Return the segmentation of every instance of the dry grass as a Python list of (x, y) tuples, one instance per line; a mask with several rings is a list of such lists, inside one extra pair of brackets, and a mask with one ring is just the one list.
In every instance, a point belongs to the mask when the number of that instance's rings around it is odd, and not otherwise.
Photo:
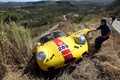
[(30, 51), (32, 47), (31, 44), (32, 44), (31, 41), (30, 33), (23, 28), (22, 26), (18, 26), (13, 22), (12, 21), (9, 25), (7, 24), (3, 24), (1, 23), (0, 27), (2, 27), (0, 32), (1, 34), (0, 43), (1, 41), (0, 49), (1, 47), (0, 52), (1, 55), (0, 56), (0, 61), (7, 64), (15, 64), (13, 63), (17, 64), (27, 62), (27, 60), (31, 54), (30, 55), (31, 51)]
[(31, 35), (34, 37), (38, 37), (36, 36), (40, 35), (45, 32), (49, 30), (51, 26), (40, 26), (42, 27), (37, 27), (29, 29), (31, 30)]
[[(101, 49), (98, 53), (94, 53), (93, 50), (94, 39), (98, 36), (99, 36), (100, 33), (98, 32), (92, 33), (93, 37), (93, 39), (91, 41), (89, 47), (90, 45), (89, 54), (88, 52), (88, 57), (84, 58), (80, 63), (76, 64), (76, 69), (74, 70), (73, 71), (70, 75), (65, 73), (59, 78), (57, 79), (60, 80), (120, 80), (120, 52), (120, 37), (118, 33), (113, 29), (113, 32), (110, 39), (108, 41), (104, 42)], [(94, 22), (93, 25), (90, 21), (90, 23), (87, 23), (87, 27), (88, 25), (90, 29), (95, 29), (95, 26), (100, 24), (98, 23), (100, 22)]]
[[(35, 65), (34, 58), (31, 58), (30, 60), (29, 54), (31, 53), (30, 50), (30, 45), (26, 45), (26, 42), (30, 42), (31, 40), (27, 30), (27, 34), (25, 29), (21, 27), (17, 27), (18, 29), (13, 28), (15, 29), (7, 28), (10, 26), (11, 28), (12, 26), (5, 24), (7, 25), (2, 25), (2, 29), (0, 26), (1, 33), (2, 35), (4, 34), (5, 36), (0, 36), (1, 37), (0, 40), (2, 41), (0, 44), (1, 53), (0, 53), (2, 65), (2, 67), (0, 67), (3, 71), (2, 71), (0, 71), (1, 72), (3, 73), (4, 80), (120, 80), (120, 41), (120, 37), (114, 29), (110, 39), (104, 43), (103, 42), (101, 50), (97, 53), (94, 53), (93, 50), (94, 39), (101, 33), (97, 32), (93, 33), (92, 32), (93, 38), (90, 43), (89, 52), (87, 57), (86, 57), (80, 62), (76, 64), (75, 63), (67, 67), (61, 69), (54, 72), (45, 72), (41, 71), (37, 65)], [(72, 32), (76, 31), (76, 24), (71, 23), (70, 21), (66, 21), (60, 25), (58, 29), (60, 29), (64, 31), (64, 32), (68, 31), (72, 31)], [(99, 22), (86, 23), (86, 24), (90, 29), (94, 29), (96, 28), (94, 27), (99, 25)], [(18, 63), (24, 62), (26, 63), (27, 61), (27, 67), (26, 65), (22, 65), (20, 66), (13, 60), (17, 58)], [(9, 31), (9, 33), (15, 33), (10, 31), (16, 29), (14, 30), (17, 30), (14, 35), (12, 34), (7, 35)], [(9, 44), (8, 43), (8, 38), (10, 43), (15, 47), (14, 50), (12, 50), (12, 46)], [(21, 36), (23, 32), (25, 33), (26, 37)], [(5, 48), (6, 50), (3, 51), (3, 46), (5, 46)], [(10, 55), (8, 57), (8, 55), (10, 52), (12, 54)], [(6, 48), (8, 45), (9, 47), (11, 49)], [(16, 33), (18, 36), (17, 38), (15, 35)], [(17, 47), (15, 43), (20, 43), (20, 44), (17, 44)], [(7, 65), (8, 63), (8, 62), (12, 65)], [(5, 27), (3, 29), (3, 26), (7, 26)], [(18, 41), (19, 37), (20, 38), (19, 42)], [(6, 74), (2, 72), (6, 72)], [(3, 44), (2, 42), (4, 42), (4, 45)], [(15, 25), (13, 22), (12, 25), (14, 24)], [(21, 43), (23, 45), (20, 45)], [(26, 51), (23, 50), (26, 49)], [(12, 37), (9, 36), (11, 35)], [(4, 56), (3, 54), (4, 51)], [(21, 54), (23, 55), (18, 55)], [(2, 38), (4, 37), (4, 39)], [(13, 42), (14, 40), (14, 44)], [(28, 48), (28, 52), (27, 50)], [(7, 52), (9, 51), (9, 53)], [(12, 59), (12, 63), (11, 61)], [(29, 63), (28, 61), (29, 59)], [(1, 74), (0, 76), (1, 78)], [(16, 64), (18, 65), (15, 65)], [(22, 66), (24, 67), (21, 67)]]
[(70, 21), (66, 21), (61, 23), (60, 23), (58, 28), (56, 29), (61, 30), (64, 32), (75, 32), (76, 30), (76, 24)]
[[(22, 26), (17, 25), (13, 22), (12, 22), (9, 24), (3, 24), (1, 21), (0, 28), (0, 62), (5, 66), (3, 67), (7, 69), (6, 73), (7, 72), (14, 72), (14, 69), (9, 71), (9, 69), (13, 69), (11, 67), (13, 67), (14, 68), (16, 65), (16, 68), (23, 67), (23, 65), (25, 66), (29, 60), (32, 54), (31, 53), (32, 44), (31, 41), (30, 32), (25, 30)], [(2, 68), (1, 71), (2, 73), (4, 70), (2, 72)], [(18, 74), (16, 73), (15, 73), (16, 75)], [(8, 66), (12, 66), (10, 67)]]

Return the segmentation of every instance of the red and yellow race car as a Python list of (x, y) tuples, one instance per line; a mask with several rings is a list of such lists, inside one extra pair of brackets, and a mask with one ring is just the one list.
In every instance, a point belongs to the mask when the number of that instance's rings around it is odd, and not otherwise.
[(39, 66), (43, 71), (48, 71), (52, 70), (57, 69), (70, 64), (80, 59), (81, 59), (83, 54), (88, 52), (88, 44), (87, 40), (92, 37), (91, 36), (89, 33), (89, 29), (84, 29), (82, 30), (81, 30), (72, 34), (69, 31), (69, 34), (67, 35), (63, 32), (59, 30), (55, 31), (52, 32), (42, 37), (41, 38), (38, 44), (37, 43), (36, 52), (36, 59)]

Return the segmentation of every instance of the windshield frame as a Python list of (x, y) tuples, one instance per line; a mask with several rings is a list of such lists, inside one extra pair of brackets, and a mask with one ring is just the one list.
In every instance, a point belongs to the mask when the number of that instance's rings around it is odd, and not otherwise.
[(44, 44), (52, 40), (62, 37), (66, 37), (66, 35), (63, 31), (59, 30), (55, 31), (54, 31), (48, 34), (41, 37), (39, 41), (40, 41), (41, 44)]

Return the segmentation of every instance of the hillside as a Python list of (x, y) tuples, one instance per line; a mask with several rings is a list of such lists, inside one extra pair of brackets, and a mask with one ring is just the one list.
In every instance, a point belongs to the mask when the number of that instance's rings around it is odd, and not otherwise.
[(115, 0), (114, 2), (106, 6), (106, 11), (108, 11), (110, 15), (112, 15), (120, 17), (120, 0)]
[(4, 9), (11, 8), (15, 6), (22, 6), (26, 4), (23, 2), (1, 2), (0, 5), (0, 9)]
[[(0, 74), (0, 78), (3, 78), (3, 80), (10, 80), (8, 79), (15, 80), (24, 80), (22, 79), (31, 80), (40, 80), (38, 79), (47, 80), (90, 80), (119, 80), (120, 78), (120, 54), (119, 55), (120, 51), (119, 49), (120, 47), (120, 41), (119, 43), (120, 37), (117, 32), (113, 29), (112, 28), (113, 34), (112, 32), (111, 38), (102, 45), (102, 49), (97, 53), (94, 53), (93, 49), (94, 39), (100, 34), (99, 32), (95, 33), (92, 33), (93, 37), (94, 38), (90, 41), (89, 48), (89, 52), (86, 57), (84, 57), (82, 61), (72, 64), (71, 65), (57, 70), (53, 72), (42, 72), (36, 63), (35, 59), (32, 54), (30, 49), (31, 47), (31, 40), (29, 32), (23, 28), (19, 26), (17, 26), (13, 23), (10, 24), (15, 26), (8, 27), (10, 26), (8, 25), (1, 25), (0, 28), (3, 28), (1, 32), (0, 30), (0, 34), (2, 32), (6, 40), (0, 38), (1, 44), (0, 48), (1, 60), (1, 67), (0, 71), (2, 74), (1, 76)], [(72, 32), (79, 29), (79, 27), (74, 24), (70, 21), (66, 21), (61, 24), (63, 26), (59, 26), (58, 29), (65, 31), (70, 31)], [(95, 26), (99, 25), (99, 20), (94, 21), (96, 22), (89, 22), (85, 23), (89, 29), (92, 29), (97, 28), (93, 26)], [(5, 29), (8, 32), (4, 32)], [(25, 36), (20, 36), (23, 35)], [(8, 54), (11, 53), (10, 55)], [(19, 39), (20, 37), (20, 41)], [(4, 52), (4, 56), (3, 54)]]
[[(51, 72), (45, 72), (40, 69), (37, 64), (35, 58), (33, 51), (32, 53), (33, 45), (33, 39), (37, 36), (46, 31), (47, 31), (55, 25), (61, 22), (58, 26), (56, 30), (61, 30), (65, 32), (65, 33), (69, 31), (74, 32), (80, 30), (80, 25), (85, 24), (87, 28), (91, 29), (89, 30), (96, 29), (100, 24), (99, 22), (102, 17), (106, 17), (109, 14), (114, 14), (114, 10), (119, 9), (119, 4), (116, 5), (116, 0), (115, 2), (111, 4), (101, 8), (97, 5), (94, 3), (84, 2), (80, 3), (76, 2), (72, 2), (64, 1), (66, 2), (57, 1), (59, 2), (45, 3), (47, 2), (43, 3), (38, 2), (34, 3), (26, 3), (29, 5), (25, 6), (8, 8), (4, 10), (2, 8), (0, 11), (0, 19), (2, 19), (0, 22), (0, 80), (120, 80), (120, 36), (116, 31), (111, 25), (112, 33), (109, 40), (102, 44), (102, 48), (97, 53), (93, 50), (95, 38), (99, 36), (101, 32), (97, 32), (91, 33), (93, 37), (89, 42), (89, 51), (87, 55), (83, 58), (83, 60), (70, 65)], [(64, 21), (63, 16), (64, 15), (66, 15), (68, 21)], [(110, 6), (114, 9), (108, 9), (109, 7), (107, 6)], [(11, 21), (8, 20), (9, 17), (12, 17)], [(109, 18), (106, 19), (109, 21)]]
[[(24, 4), (26, 5), (22, 6), (14, 6), (13, 8), (3, 9), (3, 10), (1, 9), (0, 17), (1, 19), (2, 17), (3, 21), (7, 14), (8, 16), (8, 17), (13, 14), (16, 14), (19, 18), (20, 23), (24, 26), (31, 28), (32, 27), (38, 27), (51, 24), (51, 23), (55, 23), (61, 21), (61, 19), (57, 16), (61, 16), (69, 13), (74, 13), (83, 14), (83, 15), (87, 13), (89, 10), (94, 9), (100, 6), (98, 6), (98, 5), (94, 3), (84, 2), (71, 2), (65, 1), (63, 2), (59, 1), (57, 2), (49, 2), (51, 3), (45, 2), (31, 2), (33, 3), (29, 2)], [(7, 3), (6, 4), (9, 6)]]
[(88, 1), (97, 3), (101, 5), (104, 5), (102, 4), (106, 5), (114, 1), (115, 0), (81, 0), (84, 1)]

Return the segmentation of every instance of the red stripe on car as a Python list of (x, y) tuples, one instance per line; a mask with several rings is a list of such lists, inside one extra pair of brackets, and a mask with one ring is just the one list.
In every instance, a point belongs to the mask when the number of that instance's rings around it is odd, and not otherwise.
[(68, 45), (63, 42), (63, 41), (59, 39), (54, 39), (56, 40), (53, 40), (58, 47), (58, 49), (62, 54), (65, 60), (66, 61), (72, 58), (73, 58), (73, 56), (70, 50)]

